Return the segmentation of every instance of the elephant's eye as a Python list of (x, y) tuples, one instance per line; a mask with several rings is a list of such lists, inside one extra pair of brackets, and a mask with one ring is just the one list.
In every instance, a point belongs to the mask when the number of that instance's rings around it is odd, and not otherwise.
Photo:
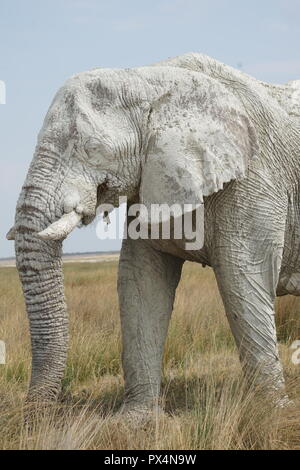
[(84, 147), (85, 151), (89, 157), (92, 153), (92, 155), (96, 152), (98, 151), (99, 152), (101, 148), (101, 143), (98, 139), (94, 138), (90, 138), (85, 142)]
[(114, 160), (113, 153), (109, 147), (101, 140), (97, 138), (91, 137), (86, 141), (84, 145), (84, 149), (89, 161), (94, 164), (102, 164), (106, 161)]

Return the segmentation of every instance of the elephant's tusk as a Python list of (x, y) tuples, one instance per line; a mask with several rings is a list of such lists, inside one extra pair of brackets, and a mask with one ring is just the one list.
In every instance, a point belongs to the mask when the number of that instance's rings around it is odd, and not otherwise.
[(37, 237), (43, 240), (61, 240), (68, 236), (70, 233), (78, 224), (82, 220), (83, 215), (73, 211), (63, 215), (60, 219), (53, 223), (41, 232), (37, 233)]
[(15, 227), (13, 226), (8, 232), (6, 235), (6, 239), (9, 240), (15, 240)]

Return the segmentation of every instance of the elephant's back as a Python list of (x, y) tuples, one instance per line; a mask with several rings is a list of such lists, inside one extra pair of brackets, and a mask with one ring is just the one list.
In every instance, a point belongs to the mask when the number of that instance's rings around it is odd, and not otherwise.
[(289, 114), (292, 116), (296, 117), (299, 121), (300, 124), (300, 80), (294, 80), (296, 81), (292, 81), (287, 84), (289, 86), (290, 90), (289, 110)]
[(296, 120), (300, 127), (300, 80), (295, 80), (287, 83), (283, 85), (278, 85), (264, 84), (265, 87), (270, 95), (278, 101), (280, 105), (288, 114), (292, 118)]

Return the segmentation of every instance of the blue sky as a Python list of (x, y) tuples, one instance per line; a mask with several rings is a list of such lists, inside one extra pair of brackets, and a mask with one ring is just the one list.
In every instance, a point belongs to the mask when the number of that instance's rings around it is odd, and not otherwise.
[[(278, 83), (300, 78), (300, 0), (252, 0), (248, 2), (237, 0), (124, 0), (0, 0), (0, 79), (6, 83), (6, 105), (0, 104), (0, 190), (1, 206), (0, 237), (0, 257), (13, 256), (13, 243), (5, 241), (5, 234), (13, 223), (15, 204), (34, 150), (37, 135), (48, 107), (58, 87), (72, 74), (98, 66), (105, 67), (129, 67), (143, 65), (187, 52), (202, 52), (263, 80)], [(119, 248), (120, 241), (99, 241), (95, 235), (95, 226), (73, 232), (63, 248), (65, 252), (94, 251)]]

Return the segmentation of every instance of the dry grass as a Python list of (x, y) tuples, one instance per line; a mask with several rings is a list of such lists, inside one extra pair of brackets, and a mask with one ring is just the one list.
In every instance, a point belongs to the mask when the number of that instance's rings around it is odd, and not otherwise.
[(78, 264), (65, 266), (66, 291), (71, 321), (71, 343), (62, 401), (48, 410), (37, 421), (29, 434), (23, 425), (22, 406), (26, 391), (30, 367), (30, 348), (28, 328), (19, 282), (14, 268), (0, 268), (0, 338), (7, 344), (7, 364), (0, 366), (0, 449), (300, 449), (300, 407), (298, 401), (300, 387), (298, 379), (300, 367), (292, 364), (290, 347), (292, 340), (300, 338), (300, 304), (298, 298), (286, 297), (277, 301), (278, 332), (281, 354), (290, 395), (296, 399), (296, 407), (284, 410), (272, 410), (244, 387), (237, 355), (217, 289), (212, 270), (186, 263), (176, 299), (176, 304), (165, 349), (163, 392), (166, 414), (141, 428), (135, 428), (116, 413), (122, 398), (123, 384), (120, 360), (120, 333), (116, 287), (116, 263)]

